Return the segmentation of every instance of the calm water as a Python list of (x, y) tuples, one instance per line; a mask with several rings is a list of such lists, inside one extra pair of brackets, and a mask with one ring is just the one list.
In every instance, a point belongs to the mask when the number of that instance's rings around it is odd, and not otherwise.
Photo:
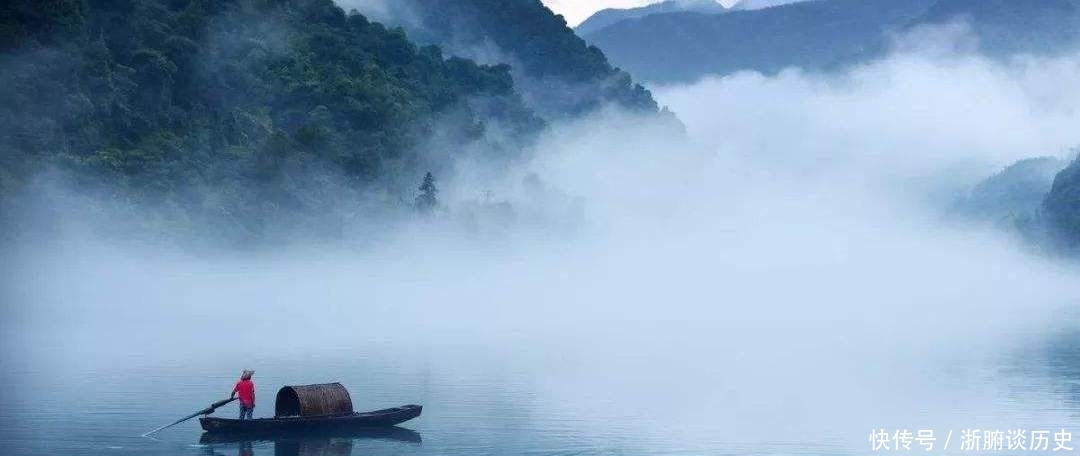
[[(29, 261), (4, 272), (4, 318), (0, 326), (0, 455), (477, 455), (715, 455), (868, 454), (871, 429), (930, 429), (941, 439), (955, 432), (949, 453), (959, 454), (957, 437), (963, 429), (1080, 430), (1080, 323), (1072, 270), (1058, 271), (1013, 257), (937, 256), (889, 263), (836, 255), (833, 273), (805, 276), (823, 257), (808, 255), (783, 261), (742, 262), (717, 280), (717, 267), (677, 269), (696, 253), (689, 247), (647, 255), (650, 261), (624, 261), (623, 255), (506, 255), (495, 261), (474, 253), (442, 262), (394, 260), (404, 255), (338, 260), (203, 262), (89, 255)], [(272, 415), (274, 394), (280, 386), (341, 381), (351, 392), (356, 410), (371, 410), (413, 403), (424, 405), (423, 415), (390, 435), (296, 441), (201, 444), (198, 422), (184, 423), (148, 439), (139, 435), (225, 397), (243, 368), (256, 369), (257, 416)], [(235, 404), (217, 414), (235, 416)]]
[[(1058, 329), (1027, 339), (1032, 343), (988, 360), (960, 360), (977, 352), (958, 346), (953, 362), (935, 366), (929, 362), (914, 382), (865, 382), (882, 388), (876, 391), (802, 390), (816, 381), (778, 367), (761, 373), (783, 379), (762, 378), (758, 386), (703, 359), (695, 369), (650, 356), (597, 366), (558, 349), (549, 351), (465, 344), (409, 349), (377, 344), (255, 358), (242, 364), (225, 350), (203, 350), (210, 345), (229, 345), (228, 336), (207, 331), (204, 341), (191, 341), (193, 351), (187, 355), (152, 356), (154, 349), (123, 350), (106, 343), (86, 352), (58, 339), (20, 339), (30, 345), (5, 348), (0, 435), (0, 454), (205, 455), (604, 454), (870, 454), (865, 441), (872, 427), (957, 429), (982, 427), (1080, 429), (1080, 344), (1070, 331)], [(154, 439), (139, 437), (140, 433), (190, 412), (226, 394), (240, 365), (257, 367), (258, 417), (272, 413), (272, 396), (279, 385), (338, 380), (349, 386), (358, 409), (374, 409), (408, 403), (424, 404), (424, 415), (391, 435), (346, 438), (201, 444), (199, 427), (192, 421), (164, 431)], [(835, 371), (837, 385), (850, 385), (851, 378), (874, 374), (855, 370)], [(746, 397), (725, 392), (724, 378), (735, 376)], [(751, 414), (743, 404), (757, 400), (762, 408)], [(230, 405), (218, 414), (233, 416), (236, 407)], [(184, 352), (162, 346), (161, 354)], [(876, 397), (878, 405), (857, 402)]]

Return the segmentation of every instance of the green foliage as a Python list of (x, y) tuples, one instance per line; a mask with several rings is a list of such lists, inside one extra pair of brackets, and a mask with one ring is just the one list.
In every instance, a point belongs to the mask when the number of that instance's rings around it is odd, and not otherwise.
[(538, 0), (400, 0), (408, 5), (407, 11), (417, 13), (421, 18), (422, 26), (411, 31), (421, 39), (446, 46), (452, 53), (486, 60), (494, 59), (483, 51), (495, 45), (496, 60), (513, 65), (518, 88), (540, 114), (548, 118), (574, 116), (590, 112), (606, 104), (612, 104), (635, 111), (656, 112), (658, 107), (650, 92), (632, 81), (629, 75), (613, 67), (598, 48), (590, 46), (570, 29), (563, 18), (552, 13)]
[(0, 6), (0, 32), (5, 47), (0, 54), (0, 166), (0, 196), (12, 193), (34, 175), (52, 167), (78, 176), (85, 185), (114, 189), (134, 203), (177, 208), (180, 220), (227, 225), (226, 229), (256, 236), (266, 222), (285, 209), (299, 214), (316, 213), (334, 202), (336, 191), (312, 188), (311, 179), (333, 174), (349, 189), (396, 188), (426, 160), (415, 151), (436, 127), (471, 132), (462, 142), (484, 134), (484, 126), (495, 124), (525, 140), (544, 125), (520, 100), (507, 66), (483, 66), (461, 58), (446, 59), (437, 47), (418, 47), (399, 29), (388, 29), (357, 14), (346, 14), (330, 0), (15, 0)]

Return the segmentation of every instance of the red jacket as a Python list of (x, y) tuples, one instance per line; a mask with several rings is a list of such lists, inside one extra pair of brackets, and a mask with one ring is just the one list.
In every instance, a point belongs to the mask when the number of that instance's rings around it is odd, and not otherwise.
[(234, 395), (238, 396), (241, 405), (248, 407), (253, 407), (255, 402), (255, 388), (254, 383), (250, 380), (239, 380), (235, 386), (233, 392)]

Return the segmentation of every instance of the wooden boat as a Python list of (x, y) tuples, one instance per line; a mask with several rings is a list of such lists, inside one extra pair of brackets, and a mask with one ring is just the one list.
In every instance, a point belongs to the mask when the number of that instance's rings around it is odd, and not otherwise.
[(276, 397), (274, 417), (244, 420), (221, 418), (206, 416), (200, 418), (201, 427), (209, 433), (261, 434), (265, 435), (277, 432), (294, 432), (345, 431), (368, 428), (391, 427), (420, 416), (423, 407), (419, 405), (409, 405), (361, 413), (354, 412), (352, 402), (348, 392), (340, 383), (314, 385), (286, 386), (280, 389)]
[(410, 443), (422, 443), (422, 436), (417, 432), (410, 429), (394, 426), (387, 427), (364, 427), (353, 429), (325, 429), (313, 431), (287, 431), (253, 432), (246, 433), (242, 432), (204, 432), (200, 438), (199, 443), (204, 445), (238, 443), (263, 441), (278, 442), (301, 442), (344, 439), (355, 440), (383, 440)]
[(200, 417), (200, 424), (205, 431), (213, 433), (254, 433), (335, 430), (348, 430), (378, 427), (391, 427), (420, 416), (423, 407), (419, 405), (406, 405), (404, 406), (368, 412), (315, 416), (299, 416), (267, 418), (244, 420), (209, 417)]

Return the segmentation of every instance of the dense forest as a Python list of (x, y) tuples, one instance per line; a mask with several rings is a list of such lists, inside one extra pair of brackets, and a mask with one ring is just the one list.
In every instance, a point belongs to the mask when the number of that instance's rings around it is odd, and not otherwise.
[[(97, 194), (141, 208), (153, 207), (161, 220), (141, 220), (156, 227), (216, 230), (236, 239), (256, 239), (290, 224), (304, 224), (306, 229), (334, 229), (327, 217), (356, 217), (357, 213), (337, 213), (342, 202), (377, 207), (411, 202), (425, 172), (453, 161), (461, 146), (481, 144), (493, 159), (514, 159), (546, 124), (515, 87), (516, 74), (565, 77), (575, 81), (610, 81), (612, 90), (595, 94), (589, 105), (566, 106), (565, 114), (578, 114), (608, 101), (655, 111), (651, 95), (612, 68), (596, 48), (588, 48), (554, 15), (535, 1), (521, 1), (521, 11), (456, 1), (459, 21), (467, 14), (516, 14), (509, 18), (536, 29), (529, 35), (546, 37), (521, 41), (506, 26), (493, 32), (497, 42), (532, 57), (520, 71), (503, 64), (484, 65), (445, 53), (435, 45), (417, 45), (402, 29), (386, 27), (325, 0), (18, 0), (0, 5), (0, 129), (0, 217), (8, 230), (27, 219), (18, 213), (47, 191), (37, 184), (45, 174), (82, 194)], [(497, 18), (480, 15), (475, 18), (484, 27)]]
[(588, 45), (569, 28), (562, 17), (554, 15), (538, 0), (397, 0), (390, 7), (393, 13), (387, 19), (400, 25), (419, 41), (438, 45), (451, 54), (493, 64), (510, 64), (518, 90), (531, 108), (546, 119), (552, 120), (584, 114), (609, 104), (640, 112), (657, 112), (657, 104), (645, 88), (633, 82), (629, 74), (612, 66), (598, 48)]

